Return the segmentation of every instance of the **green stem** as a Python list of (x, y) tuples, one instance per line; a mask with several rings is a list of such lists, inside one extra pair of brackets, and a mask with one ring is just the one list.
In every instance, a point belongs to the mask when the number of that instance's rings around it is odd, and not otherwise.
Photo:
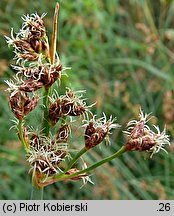
[(44, 111), (43, 126), (43, 134), (46, 136), (48, 136), (50, 128), (49, 121), (48, 123), (48, 118), (49, 108), (48, 99), (50, 88), (48, 89), (44, 88), (43, 99)]
[(31, 196), (30, 199), (33, 200), (43, 200), (43, 191), (44, 187), (40, 188), (38, 188), (34, 186), (32, 186)]
[(65, 169), (64, 173), (66, 173), (74, 164), (78, 159), (79, 158), (88, 150), (84, 147), (84, 148), (81, 149), (70, 162), (70, 163), (66, 169)]
[(26, 152), (28, 153), (29, 147), (24, 138), (23, 134), (22, 121), (23, 120), (19, 120), (18, 126), (19, 136), (22, 143)]
[(109, 156), (98, 162), (97, 162), (94, 164), (85, 169), (79, 171), (79, 172), (68, 175), (66, 174), (61, 174), (54, 176), (54, 180), (55, 179), (59, 181), (66, 179), (69, 179), (85, 173), (91, 171), (96, 168), (107, 162), (108, 162), (118, 157), (123, 154), (123, 153), (127, 151), (128, 150), (124, 147), (126, 146), (124, 146), (120, 148), (117, 152), (110, 156)]

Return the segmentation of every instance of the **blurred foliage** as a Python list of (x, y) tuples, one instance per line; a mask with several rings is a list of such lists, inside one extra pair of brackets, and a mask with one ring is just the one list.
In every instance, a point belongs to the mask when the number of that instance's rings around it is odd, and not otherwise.
[[(134, 152), (127, 153), (119, 159), (113, 161), (95, 170), (91, 177), (95, 185), (88, 184), (80, 188), (82, 182), (61, 182), (48, 186), (45, 190), (44, 199), (173, 199), (174, 189), (174, 144), (173, 140), (174, 132), (174, 30), (174, 0), (159, 0), (155, 1), (145, 0), (95, 0), (76, 0), (72, 1), (60, 0), (58, 51), (63, 65), (71, 67), (68, 78), (63, 78), (60, 91), (64, 91), (65, 86), (71, 87), (75, 90), (86, 89), (89, 103), (97, 102), (93, 110), (100, 117), (104, 111), (108, 115), (116, 116), (122, 128), (113, 132), (110, 146), (102, 145), (87, 153), (84, 159), (89, 165), (114, 152), (124, 143), (125, 139), (121, 134), (129, 120), (137, 116), (140, 106), (147, 113), (151, 112), (158, 117), (152, 119), (153, 123), (159, 124), (161, 129), (166, 124), (168, 132), (171, 136), (171, 144), (168, 155), (162, 152), (150, 159), (146, 153)], [(31, 191), (31, 181), (28, 172), (28, 165), (25, 161), (25, 156), (14, 130), (8, 131), (13, 124), (9, 119), (14, 119), (8, 106), (7, 94), (5, 88), (4, 80), (9, 78), (14, 72), (10, 67), (13, 62), (13, 52), (7, 46), (3, 35), (10, 35), (10, 30), (12, 26), (17, 33), (22, 21), (20, 17), (24, 14), (36, 12), (40, 15), (46, 11), (45, 23), (47, 27), (49, 38), (51, 38), (52, 28), (52, 19), (56, 0), (25, 1), (21, 0), (0, 0), (0, 120), (0, 199), (29, 199)], [(30, 123), (40, 115), (38, 110), (28, 116)], [(83, 143), (77, 144), (79, 149)], [(78, 143), (74, 140), (74, 146)]]

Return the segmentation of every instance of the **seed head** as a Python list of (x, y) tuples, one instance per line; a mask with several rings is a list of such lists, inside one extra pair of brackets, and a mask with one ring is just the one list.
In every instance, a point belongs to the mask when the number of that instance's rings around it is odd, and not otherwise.
[(16, 58), (18, 62), (22, 59), (30, 61), (34, 61), (39, 59), (39, 53), (43, 53), (48, 60), (49, 58), (49, 45), (47, 41), (46, 32), (43, 20), (42, 20), (44, 16), (43, 14), (40, 18), (37, 14), (33, 14), (25, 16), (22, 18), (24, 21), (22, 27), (18, 33), (14, 37), (13, 28), (11, 31), (11, 38), (6, 36), (5, 35), (8, 45), (13, 47), (15, 49), (16, 57)]
[(23, 16), (22, 18), (24, 22), (23, 21), (23, 25), (20, 33), (21, 36), (26, 37), (31, 40), (34, 39), (38, 39), (42, 38), (45, 34), (46, 32), (43, 20), (43, 17), (47, 14), (44, 14), (40, 17), (36, 12), (35, 14), (33, 13), (34, 14)]
[(25, 92), (19, 91), (17, 92), (15, 92), (11, 93), (9, 103), (10, 101), (10, 104), (12, 111), (15, 115), (17, 119), (22, 120), (25, 115), (26, 115), (33, 110), (36, 106), (39, 100), (39, 98), (38, 97), (34, 97), (30, 98), (29, 97)]
[(88, 108), (85, 103), (83, 99), (81, 99), (82, 95), (79, 95), (77, 94), (82, 92), (73, 92), (72, 90), (68, 89), (66, 92), (66, 94), (60, 97), (53, 103), (51, 105), (49, 109), (49, 118), (52, 125), (55, 125), (60, 118), (60, 117), (67, 116), (79, 116), (83, 114), (87, 111)]
[(125, 131), (128, 135), (128, 139), (126, 144), (125, 145), (126, 149), (129, 151), (147, 151), (152, 152), (151, 156), (156, 153), (158, 153), (160, 149), (164, 150), (166, 153), (166, 150), (162, 147), (167, 144), (170, 145), (169, 137), (166, 133), (166, 129), (163, 130), (163, 132), (160, 132), (159, 127), (158, 127), (154, 125), (152, 126), (155, 128), (156, 132), (152, 131), (146, 123), (149, 121), (148, 116), (150, 115), (145, 114), (145, 116), (141, 110), (140, 112), (140, 119), (139, 121), (135, 120), (133, 120), (128, 123), (128, 127), (127, 131)]
[(27, 156), (28, 159), (27, 159), (31, 166), (34, 172), (38, 172), (42, 175), (44, 175), (47, 177), (51, 176), (56, 173), (61, 172), (61, 170), (59, 167), (60, 162), (63, 161), (67, 154), (67, 146), (65, 145), (58, 145), (55, 141), (50, 138), (33, 134), (30, 140), (30, 151)]
[(51, 104), (49, 108), (49, 121), (51, 122), (52, 126), (54, 126), (60, 118), (62, 116), (61, 107), (61, 100), (62, 99), (58, 98), (55, 103)]
[(87, 149), (93, 148), (94, 147), (102, 142), (106, 137), (109, 133), (112, 128), (118, 128), (119, 126), (118, 124), (114, 124), (114, 119), (113, 121), (111, 116), (107, 122), (105, 114), (102, 118), (96, 119), (95, 120), (95, 115), (92, 120), (90, 120), (87, 124), (83, 125), (86, 127), (85, 134), (85, 145)]
[(43, 69), (40, 77), (40, 81), (43, 83), (46, 88), (49, 88), (55, 81), (61, 77), (62, 66), (63, 65), (59, 64), (56, 66), (50, 66), (50, 68), (45, 68)]

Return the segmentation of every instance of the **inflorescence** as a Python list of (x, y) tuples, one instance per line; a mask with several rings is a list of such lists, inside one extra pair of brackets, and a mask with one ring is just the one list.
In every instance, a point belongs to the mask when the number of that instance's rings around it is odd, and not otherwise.
[[(67, 170), (68, 164), (72, 159), (69, 149), (69, 141), (71, 133), (71, 125), (68, 123), (76, 118), (81, 117), (81, 122), (84, 129), (84, 147), (86, 151), (100, 144), (105, 138), (107, 141), (111, 130), (120, 127), (111, 116), (108, 120), (104, 113), (102, 118), (97, 119), (90, 110), (90, 106), (88, 106), (83, 98), (84, 91), (74, 91), (68, 88), (63, 96), (53, 91), (55, 82), (58, 87), (62, 76), (62, 71), (66, 69), (61, 63), (57, 53), (55, 53), (55, 60), (51, 59), (50, 49), (43, 19), (45, 15), (40, 16), (36, 13), (34, 14), (23, 16), (23, 23), (19, 33), (14, 34), (13, 28), (11, 32), (11, 37), (6, 37), (8, 45), (14, 48), (15, 58), (16, 64), (11, 66), (16, 72), (13, 79), (5, 82), (8, 84), (8, 92), (10, 93), (9, 102), (11, 109), (18, 121), (17, 125), (19, 138), (25, 147), (27, 160), (31, 167), (30, 172), (32, 174), (33, 184), (39, 187), (41, 182), (42, 183), (58, 174), (62, 174), (69, 175), (71, 180), (76, 180), (83, 179), (84, 182), (91, 180), (86, 172), (78, 175), (79, 169), (75, 164)], [(170, 145), (168, 136), (165, 129), (161, 133), (158, 127), (153, 126), (156, 132), (152, 131), (147, 124), (149, 116), (140, 111), (140, 121), (134, 120), (129, 122), (127, 131), (128, 139), (124, 146), (127, 151), (149, 151), (153, 154), (157, 153), (160, 149), (164, 149), (164, 145)], [(42, 117), (42, 123), (37, 131), (31, 130), (27, 123), (25, 119), (28, 113), (35, 109), (38, 105), (41, 99), (43, 99), (43, 105), (44, 113)], [(88, 168), (85, 162), (82, 167), (82, 170)], [(55, 128), (55, 131), (49, 129)]]

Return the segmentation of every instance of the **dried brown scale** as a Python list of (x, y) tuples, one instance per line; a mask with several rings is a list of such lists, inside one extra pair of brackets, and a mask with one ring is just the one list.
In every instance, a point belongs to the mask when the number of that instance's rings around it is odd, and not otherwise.
[(26, 51), (30, 53), (33, 53), (34, 51), (34, 49), (32, 48), (30, 43), (26, 40), (21, 39), (19, 40), (14, 40), (14, 43), (19, 51)]
[(40, 143), (39, 136), (35, 134), (32, 134), (30, 140), (30, 146), (34, 148), (39, 148)]
[(101, 143), (104, 139), (106, 136), (108, 132), (108, 129), (106, 130), (102, 128), (98, 128), (100, 129), (98, 130), (97, 131), (99, 138), (97, 142), (97, 144)]
[(40, 65), (38, 69), (28, 68), (24, 68), (21, 70), (24, 76), (29, 77), (34, 79), (38, 79), (40, 71), (41, 71), (41, 67)]
[[(81, 174), (75, 177), (71, 177), (70, 179), (73, 180), (79, 180), (83, 178), (89, 176), (86, 174)], [(76, 168), (73, 168), (71, 169), (67, 172), (65, 173), (68, 175), (70, 175), (78, 172), (81, 171)]]
[(142, 140), (142, 150), (150, 150), (154, 145), (155, 147), (156, 142), (155, 137), (151, 137), (147, 135), (143, 137)]
[(45, 34), (46, 32), (43, 20), (38, 17), (36, 17), (34, 21), (30, 21), (28, 24), (28, 26), (27, 26), (30, 33), (29, 32), (28, 38), (33, 38), (37, 39), (35, 38), (39, 39), (42, 38)]
[(41, 158), (37, 158), (36, 161), (34, 161), (32, 165), (35, 166), (37, 171), (41, 174), (48, 174), (46, 173), (50, 174), (47, 176), (49, 176), (53, 175), (57, 173), (57, 167), (62, 160), (61, 159), (57, 161), (57, 163), (52, 162), (42, 156), (39, 157)]
[(62, 69), (62, 65), (59, 64), (58, 66), (55, 66), (50, 69), (52, 70), (47, 69), (49, 68), (44, 68), (42, 71), (41, 78), (40, 76), (40, 81), (43, 82), (44, 86), (47, 88), (49, 88), (59, 77), (60, 79)]
[(63, 99), (61, 102), (61, 108), (62, 112), (64, 115), (68, 115), (73, 108), (74, 105), (75, 104), (67, 99)]
[[(36, 167), (36, 171), (40, 173), (41, 174), (46, 174), (48, 173), (48, 169), (49, 170), (49, 174), (55, 174), (56, 172), (55, 168), (54, 166), (50, 166), (50, 165), (47, 160), (43, 157), (42, 156), (39, 158), (35, 161), (34, 161), (32, 165)], [(49, 166), (49, 169), (48, 168)]]
[(79, 116), (83, 114), (86, 110), (87, 109), (83, 106), (79, 105), (77, 106), (73, 106), (69, 113), (68, 114), (68, 115), (73, 116)]
[(36, 61), (38, 58), (39, 57), (38, 54), (34, 53), (32, 53), (26, 52), (28, 53), (20, 54), (17, 56), (25, 60), (32, 61)]
[(36, 53), (41, 53), (42, 49), (42, 41), (38, 40), (30, 40), (31, 47), (33, 48)]
[(22, 120), (24, 116), (24, 114), (22, 108), (22, 104), (21, 95), (18, 91), (16, 94), (12, 94), (10, 97), (9, 101), (11, 108), (12, 112), (13, 112), (17, 119)]
[(96, 130), (94, 126), (94, 123), (93, 122), (89, 122), (89, 124), (86, 128), (85, 133), (85, 140), (89, 138), (91, 136), (93, 135), (91, 134), (94, 134)]
[(30, 79), (23, 81), (23, 82), (18, 88), (20, 91), (31, 92), (35, 91), (43, 87), (44, 84), (40, 81), (34, 80), (30, 78)]
[(46, 41), (43, 40), (41, 41), (42, 45), (42, 51), (48, 55), (49, 57), (50, 53), (49, 55), (49, 49), (48, 45)]
[(37, 29), (33, 26), (31, 26), (31, 28), (29, 29), (31, 29), (29, 34), (28, 37), (30, 40), (37, 40), (35, 39), (40, 40), (45, 34), (45, 30), (43, 29)]
[(30, 99), (27, 104), (24, 105), (24, 111), (25, 115), (26, 115), (36, 107), (38, 103), (39, 99), (39, 97), (33, 97), (32, 99), (31, 97), (31, 101)]
[(69, 90), (67, 93), (67, 96), (71, 98), (73, 98), (75, 96), (73, 91)]
[(12, 110), (16, 117), (17, 118), (20, 120), (22, 120), (25, 115), (26, 115), (33, 110), (36, 106), (38, 102), (38, 98), (36, 97), (35, 99), (34, 96), (31, 100), (25, 92), (16, 92), (16, 93), (11, 95), (10, 98), (10, 105)]
[[(56, 161), (51, 162), (52, 164), (57, 166), (67, 154), (67, 151), (66, 150), (62, 150), (56, 149), (58, 147), (57, 142), (53, 141), (51, 145), (47, 146), (44, 146), (44, 149), (49, 152), (49, 151), (52, 152), (50, 151), (54, 152), (55, 155), (59, 157), (60, 158)], [(53, 156), (53, 155), (51, 156), (50, 154), (50, 158), (54, 157)]]
[(102, 142), (106, 136), (108, 132), (109, 129), (106, 125), (106, 129), (104, 124), (103, 127), (95, 128), (93, 123), (91, 121), (87, 127), (86, 126), (85, 135), (85, 145), (87, 149), (93, 148), (94, 147)]
[[(67, 151), (66, 150), (62, 150), (58, 152), (58, 155), (61, 155), (61, 159), (65, 158), (66, 154), (67, 156)], [(61, 161), (60, 160), (60, 162), (61, 162)], [(58, 165), (58, 164), (57, 163), (57, 165)]]
[(107, 135), (107, 131), (106, 133), (103, 129), (100, 129), (99, 131), (91, 135), (91, 137), (89, 137), (89, 138), (85, 140), (85, 145), (87, 149), (88, 149), (92, 148), (101, 143), (106, 136)]
[(75, 102), (69, 99), (69, 98), (66, 98), (62, 99), (61, 105), (62, 109), (62, 113), (65, 115), (74, 116), (78, 116), (84, 113), (86, 110), (85, 106), (79, 105), (75, 105)]
[(146, 135), (147, 136), (143, 136), (142, 138), (129, 139), (127, 143), (126, 142), (125, 146), (128, 151), (143, 151), (147, 150), (147, 151), (151, 149), (154, 145), (155, 147), (156, 142), (157, 141), (150, 136)]
[(70, 132), (70, 126), (66, 124), (62, 126), (62, 128), (61, 126), (57, 132), (56, 141), (61, 143), (65, 143), (69, 140), (68, 139)]
[(60, 117), (68, 115), (71, 116), (78, 116), (83, 114), (86, 110), (86, 108), (84, 106), (80, 105), (74, 105), (75, 102), (70, 100), (71, 99), (65, 98), (58, 98), (56, 102), (52, 104), (49, 108), (49, 118), (50, 120), (52, 125), (55, 125), (57, 121), (58, 121)]
[(60, 78), (61, 74), (60, 72), (62, 71), (62, 65), (59, 65), (51, 68), (50, 77), (51, 78), (50, 82), (45, 85), (48, 89), (56, 80)]
[(137, 138), (140, 137), (144, 135), (144, 129), (145, 123), (143, 120), (139, 121), (137, 125), (136, 124), (131, 132), (131, 136), (130, 134), (131, 138), (135, 139), (133, 138)]
[(145, 125), (146, 120), (147, 116), (144, 117), (142, 113), (141, 112), (141, 117), (140, 121), (135, 121), (133, 128), (130, 128), (131, 130), (127, 143), (126, 142), (125, 146), (128, 151), (145, 151), (145, 150), (149, 151), (156, 145), (157, 141), (157, 139), (159, 135), (154, 133), (154, 132), (149, 129), (147, 125)]
[(62, 69), (62, 65), (58, 65), (51, 68), (51, 70), (50, 71), (49, 67), (39, 66), (38, 69), (28, 68), (24, 68), (22, 71), (22, 72), (26, 77), (30, 77), (30, 79), (24, 81), (24, 83), (19, 87), (24, 91), (35, 91), (43, 86), (44, 86), (47, 88), (48, 88), (60, 77), (60, 73)]
[(60, 118), (62, 116), (61, 109), (60, 99), (56, 99), (58, 100), (54, 103), (50, 105), (52, 106), (49, 107), (49, 112), (48, 117), (49, 115), (49, 121), (51, 122), (52, 126), (54, 126)]

